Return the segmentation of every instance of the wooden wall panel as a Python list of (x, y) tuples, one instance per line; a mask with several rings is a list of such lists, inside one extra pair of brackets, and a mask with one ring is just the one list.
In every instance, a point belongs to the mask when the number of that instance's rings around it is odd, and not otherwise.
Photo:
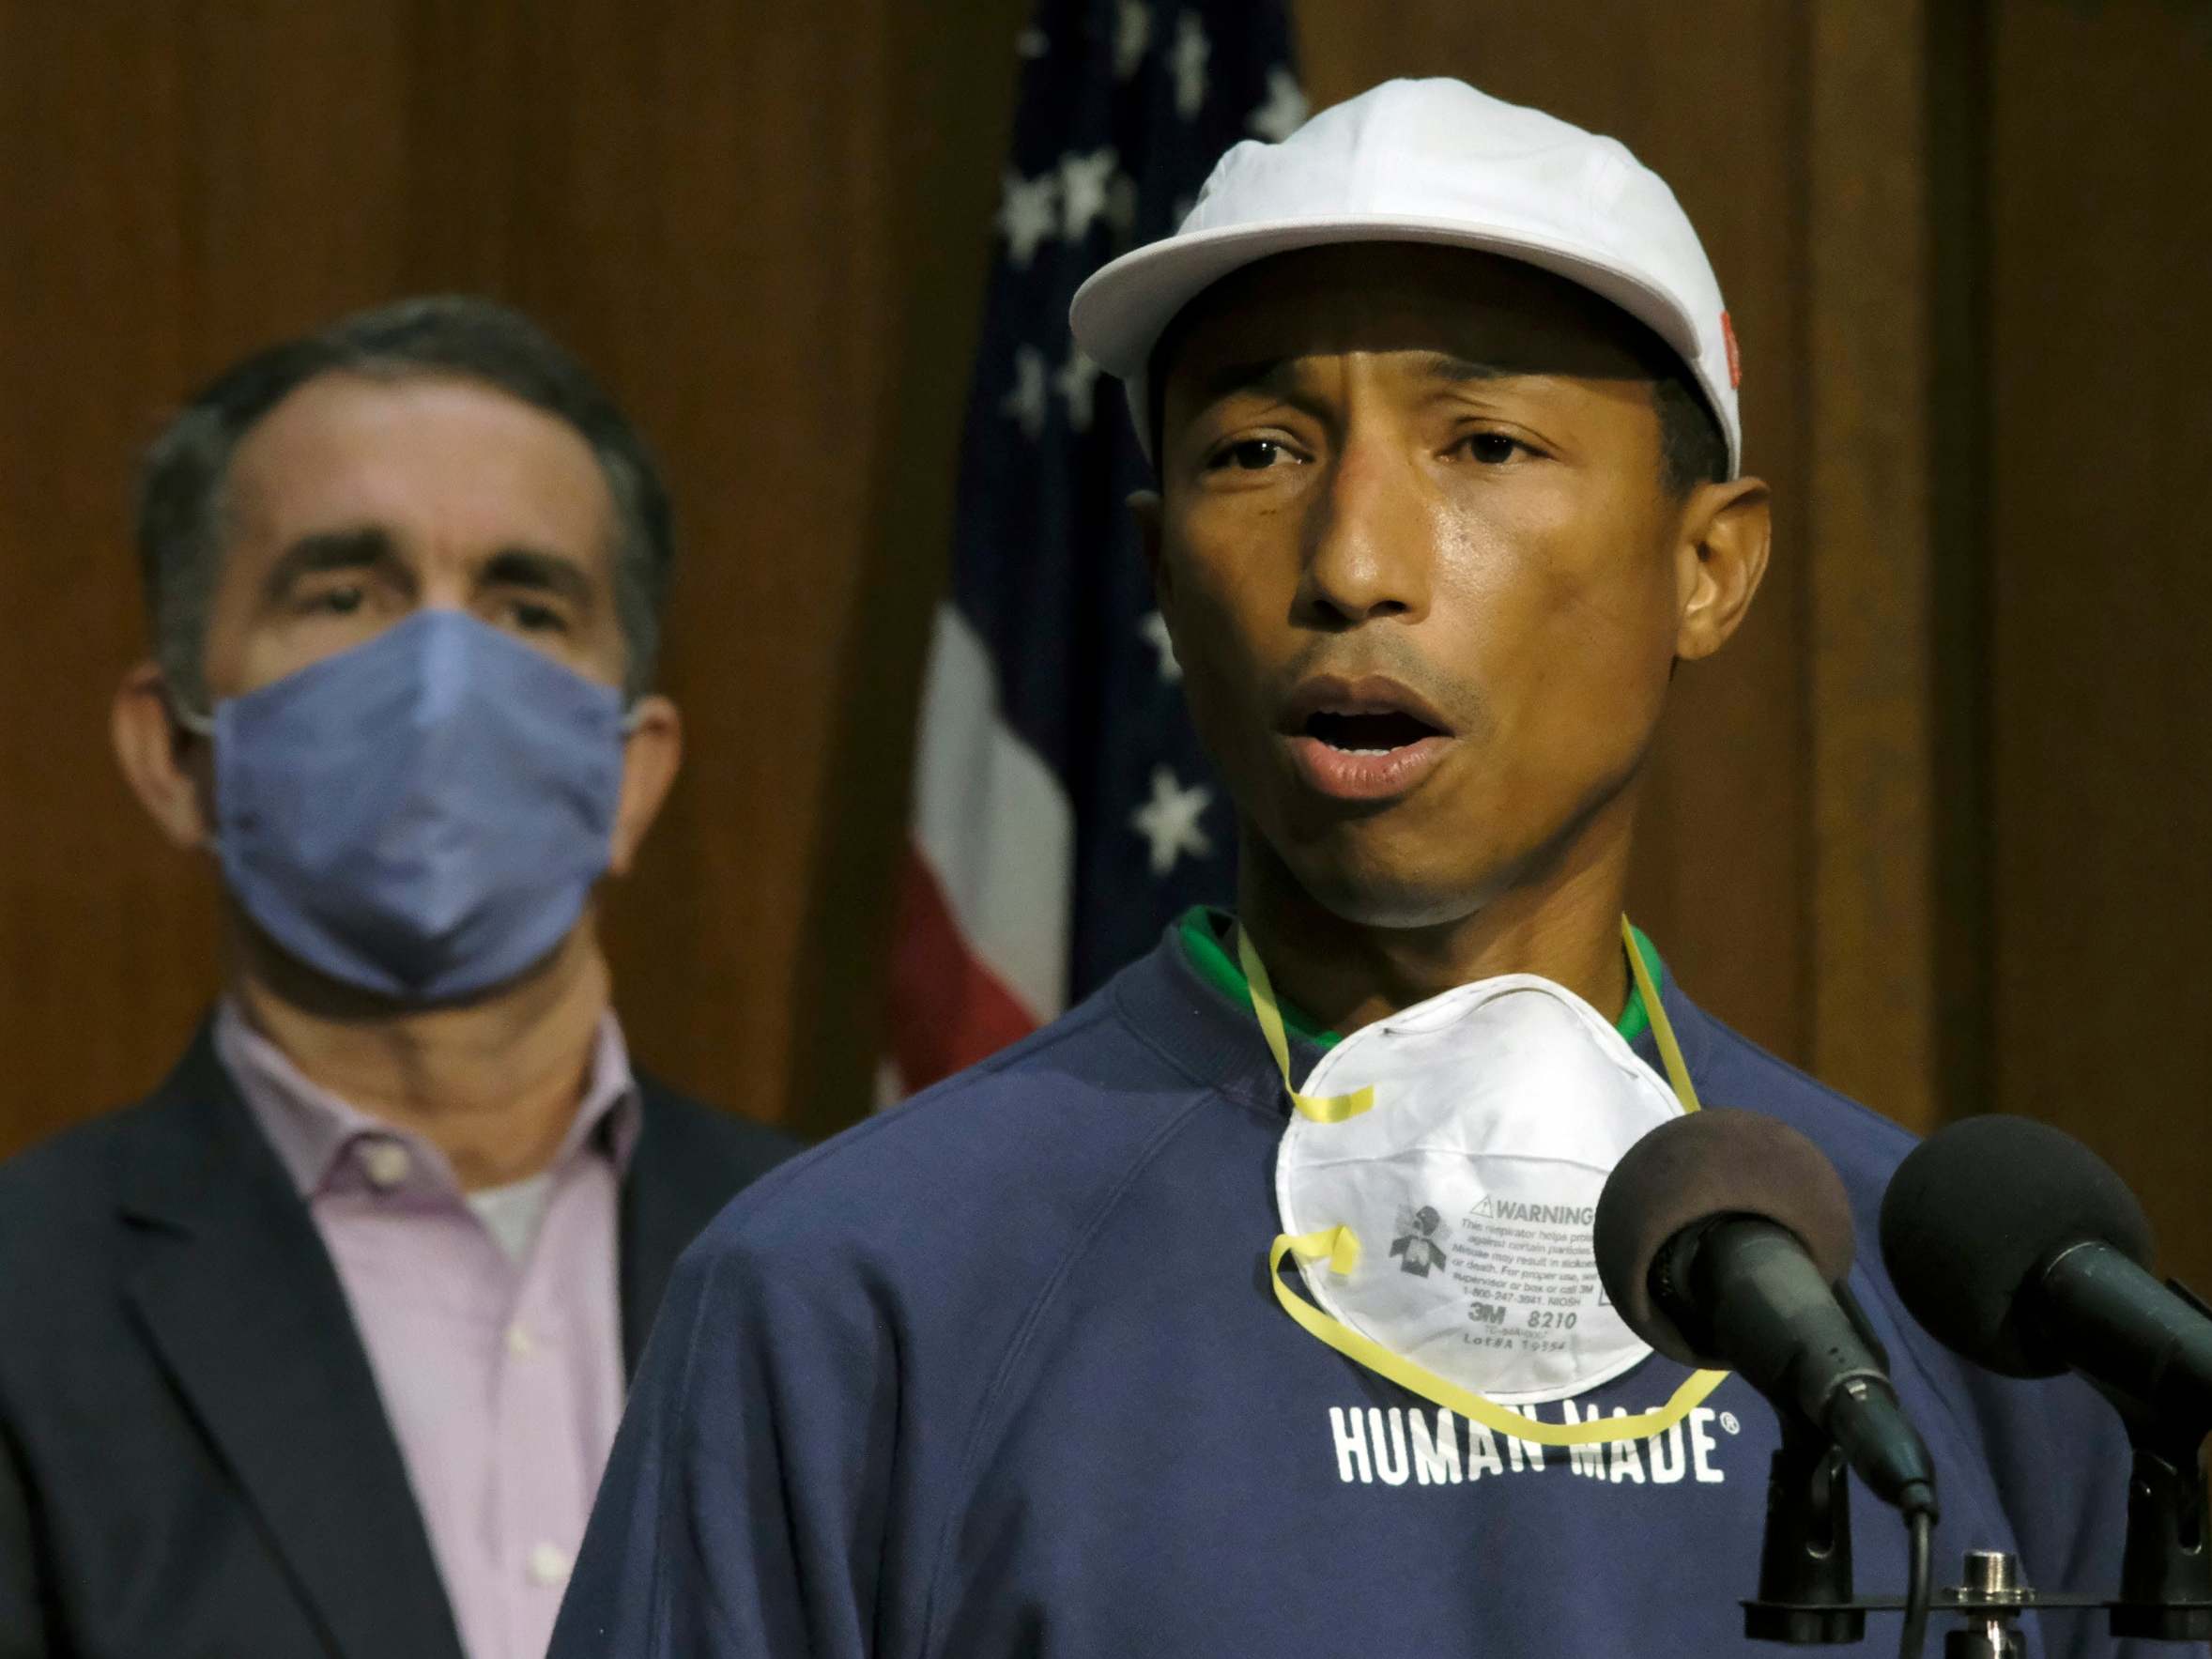
[(1812, 1068), (1826, 1082), (1921, 1130), (1940, 1122), (1937, 929), (1934, 909), (1936, 694), (1933, 668), (1934, 544), (1932, 332), (1935, 317), (1928, 34), (1923, 0), (1820, 0), (1807, 65), (1804, 302), (1809, 321), (1800, 369), (1808, 398), (1808, 621), (1802, 646), (1808, 716), (1810, 864), (1805, 884), (1812, 954), (1809, 986)]
[(2212, 471), (2212, 194), (2204, 186), (2212, 143), (2212, 15), (2201, 7), (2130, 0), (2097, 5), (2022, 0), (1994, 8), (1991, 106), (1991, 767), (1996, 1105), (2051, 1119), (2097, 1145), (2145, 1197), (2177, 1267), (2212, 1283), (2212, 1017), (2206, 1010), (2212, 947), (2212, 536), (2204, 498)]
[[(0, 1144), (13, 1144), (32, 1123), (63, 1121), (141, 1079), (131, 1034), (150, 1025), (181, 1029), (196, 992), (176, 989), (163, 968), (175, 945), (207, 938), (205, 901), (162, 878), (111, 769), (85, 763), (105, 743), (104, 688), (137, 624), (134, 593), (120, 551), (124, 509), (113, 481), (136, 442), (144, 409), (115, 388), (141, 383), (150, 362), (170, 377), (180, 372), (174, 329), (164, 319), (188, 257), (166, 201), (186, 150), (178, 69), (179, 28), (149, 29), (130, 46), (102, 48), (93, 8), (0, 9), (0, 1035), (19, 1064), (0, 1100)], [(105, 77), (130, 81), (140, 94), (128, 107), (102, 107)], [(55, 343), (73, 337), (66, 364)]]
[(1641, 826), (1633, 907), (1685, 985), (1712, 1010), (1789, 1058), (1809, 1060), (1813, 1045), (1807, 892), (1810, 794), (1806, 676), (1810, 469), (1805, 380), (1805, 8), (1780, 0), (1718, 0), (1690, 8), (1606, 0), (1557, 12), (1471, 8), (1456, 0), (1399, 0), (1385, 29), (1364, 0), (1304, 0), (1299, 11), (1305, 76), (1317, 104), (1334, 102), (1390, 75), (1448, 74), (1618, 137), (1670, 182), (1713, 256), (1743, 348), (1747, 468), (1774, 485), (1777, 538), (1774, 563), (1746, 627), (1718, 660), (1686, 668), (1678, 680)]

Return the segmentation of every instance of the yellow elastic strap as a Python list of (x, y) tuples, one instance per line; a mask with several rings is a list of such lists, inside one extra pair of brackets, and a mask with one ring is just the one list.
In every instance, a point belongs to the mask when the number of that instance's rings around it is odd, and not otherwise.
[(1624, 914), (1621, 919), (1621, 932), (1632, 972), (1644, 1005), (1671, 1086), (1685, 1113), (1694, 1113), (1701, 1107), (1660, 995), (1636, 939), (1633, 928)]
[(1329, 1124), (1344, 1122), (1371, 1109), (1375, 1103), (1373, 1084), (1344, 1096), (1327, 1097), (1303, 1095), (1296, 1089), (1291, 1071), (1287, 1035), (1271, 982), (1244, 928), (1237, 928), (1238, 960), (1247, 980), (1250, 997), (1262, 1033), (1282, 1075), (1291, 1106), (1300, 1114), (1317, 1123)]
[(1510, 1437), (1544, 1446), (1571, 1447), (1651, 1437), (1667, 1432), (1707, 1398), (1728, 1374), (1703, 1369), (1689, 1375), (1664, 1406), (1654, 1411), (1575, 1423), (1546, 1423), (1449, 1382), (1355, 1331), (1292, 1292), (1280, 1270), (1286, 1254), (1296, 1254), (1302, 1262), (1327, 1259), (1332, 1272), (1348, 1273), (1359, 1259), (1359, 1242), (1348, 1228), (1338, 1226), (1301, 1236), (1278, 1235), (1269, 1252), (1269, 1275), (1278, 1299), (1286, 1313), (1312, 1335), (1356, 1362), (1393, 1381), (1417, 1395)]

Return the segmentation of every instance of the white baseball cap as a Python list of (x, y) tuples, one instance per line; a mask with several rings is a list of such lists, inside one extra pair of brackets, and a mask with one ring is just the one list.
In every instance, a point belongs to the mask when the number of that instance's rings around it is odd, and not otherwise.
[(1123, 382), (1143, 444), (1150, 451), (1144, 379), (1151, 352), (1173, 317), (1209, 285), (1243, 267), (1285, 251), (1341, 243), (1405, 241), (1470, 248), (1527, 262), (1587, 287), (1645, 324), (1684, 361), (1727, 438), (1730, 477), (1741, 469), (1738, 352), (1718, 284), (1696, 232), (1667, 184), (1621, 144), (1532, 109), (1507, 103), (1452, 79), (1390, 81), (1320, 114), (1280, 143), (1240, 142), (1221, 156), (1179, 230), (1101, 267), (1074, 295), (1069, 322), (1082, 350)]

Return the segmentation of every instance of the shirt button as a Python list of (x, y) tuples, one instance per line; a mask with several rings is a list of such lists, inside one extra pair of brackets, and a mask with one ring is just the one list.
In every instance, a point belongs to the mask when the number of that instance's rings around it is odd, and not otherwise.
[(518, 1358), (526, 1358), (536, 1352), (536, 1344), (528, 1328), (518, 1320), (508, 1327), (505, 1335), (505, 1344), (510, 1355)]
[(566, 1552), (551, 1543), (541, 1542), (530, 1550), (528, 1564), (529, 1576), (537, 1585), (550, 1587), (562, 1583), (570, 1572), (571, 1560)]
[(374, 1140), (364, 1144), (361, 1154), (362, 1165), (371, 1183), (379, 1190), (389, 1190), (406, 1180), (411, 1169), (411, 1157), (407, 1148), (394, 1141)]

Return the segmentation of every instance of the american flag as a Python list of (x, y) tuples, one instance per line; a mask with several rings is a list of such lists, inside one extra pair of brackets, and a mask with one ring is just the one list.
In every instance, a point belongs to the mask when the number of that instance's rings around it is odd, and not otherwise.
[(1108, 258), (1170, 233), (1186, 214), (1217, 157), (1240, 139), (1283, 139), (1308, 113), (1292, 67), (1289, 20), (1281, 0), (1042, 0), (1018, 43), (1021, 81), (1012, 155), (1005, 173), (982, 339), (965, 419), (950, 591), (938, 611), (922, 703), (913, 814), (895, 929), (889, 1056), (902, 1086), (914, 1090), (983, 1057), (1051, 1019), (1148, 947), (1183, 907), (1233, 894), (1232, 812), (1183, 712), (1176, 667), (1123, 502), (1151, 480), (1116, 386), (1073, 346), (1066, 318), (1075, 287)]

